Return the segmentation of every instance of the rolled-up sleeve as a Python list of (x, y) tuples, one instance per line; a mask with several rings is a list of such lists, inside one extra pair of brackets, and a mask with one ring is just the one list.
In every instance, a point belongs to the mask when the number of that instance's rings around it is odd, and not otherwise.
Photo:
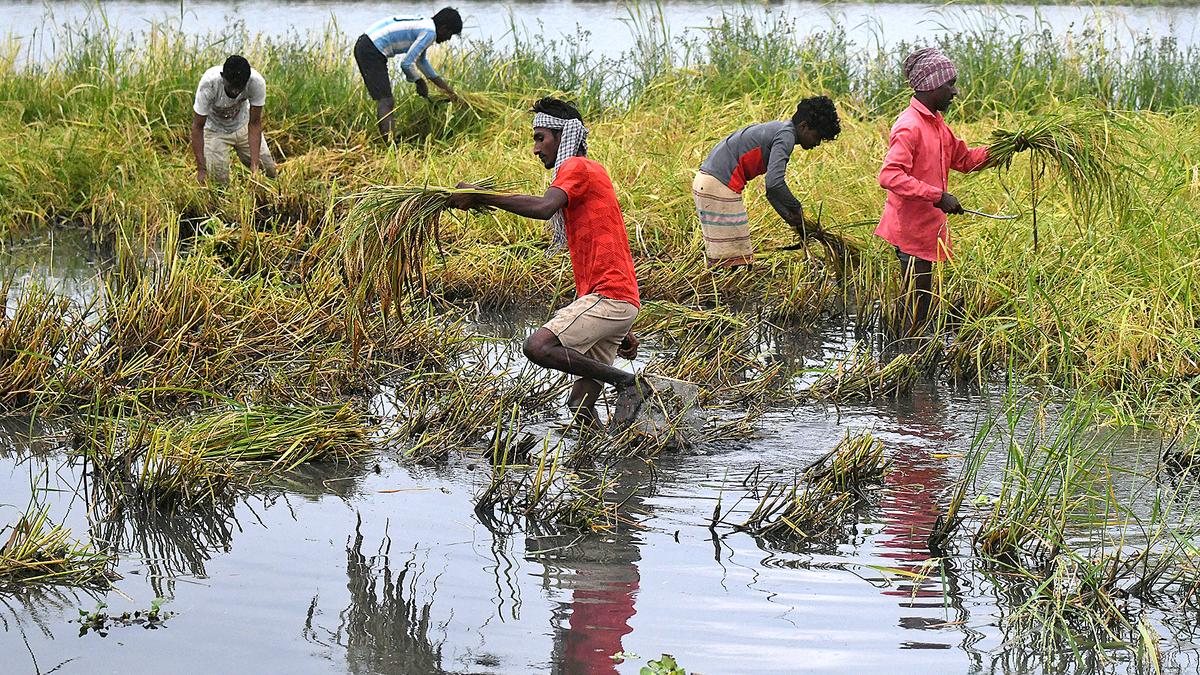
[(878, 178), (880, 186), (902, 198), (936, 202), (941, 199), (942, 189), (913, 177), (915, 131), (908, 127), (899, 127), (892, 131), (886, 156)]
[(775, 135), (771, 144), (769, 161), (764, 178), (767, 199), (780, 216), (786, 219), (802, 208), (801, 202), (796, 198), (789, 188), (786, 181), (786, 170), (795, 145), (795, 136), (789, 129), (783, 129)]
[(420, 79), (422, 75), (418, 73), (417, 66), (424, 75), (431, 79), (438, 76), (426, 57), (426, 50), (434, 43), (435, 35), (434, 30), (424, 30), (417, 38), (408, 49), (401, 63), (401, 68), (409, 82), (414, 82)]

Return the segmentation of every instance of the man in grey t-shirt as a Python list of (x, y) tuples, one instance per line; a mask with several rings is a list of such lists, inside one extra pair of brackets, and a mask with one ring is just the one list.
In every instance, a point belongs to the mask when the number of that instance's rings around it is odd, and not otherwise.
[(231, 55), (222, 66), (211, 68), (204, 73), (197, 88), (193, 109), (194, 115), (190, 133), (191, 145), (197, 166), (197, 180), (202, 185), (206, 183), (210, 172), (214, 181), (225, 185), (229, 178), (229, 149), (234, 149), (242, 163), (253, 173), (261, 167), (266, 175), (273, 178), (277, 175), (276, 164), (266, 144), (262, 131), (262, 110), (265, 103), (265, 81), (261, 74), (251, 68), (247, 60), (239, 55)]

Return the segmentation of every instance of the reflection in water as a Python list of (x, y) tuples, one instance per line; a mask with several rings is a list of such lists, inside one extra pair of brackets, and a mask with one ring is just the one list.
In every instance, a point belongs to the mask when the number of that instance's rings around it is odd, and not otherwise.
[[(554, 673), (617, 673), (612, 655), (622, 651), (622, 638), (631, 632), (630, 620), (636, 613), (635, 603), (640, 583), (639, 568), (641, 539), (636, 534), (636, 525), (619, 521), (614, 529), (606, 533), (592, 533), (575, 541), (558, 537), (528, 538), (526, 544), (529, 558), (543, 563), (549, 581), (561, 588), (570, 590), (570, 600), (558, 604), (551, 617), (554, 634), (552, 660)], [(622, 514), (644, 513), (640, 484), (648, 482), (648, 477), (638, 471), (622, 472), (612, 485), (609, 498), (622, 504)], [(573, 542), (567, 556), (557, 555), (556, 550)]]
[[(222, 502), (211, 507), (168, 516), (161, 513), (152, 505), (131, 501), (125, 504), (95, 510), (90, 530), (92, 540), (114, 553), (133, 550), (138, 553), (148, 568), (147, 579), (157, 597), (174, 596), (175, 578), (182, 575), (206, 578), (206, 563), (217, 554), (230, 552), (233, 535), (241, 530), (232, 502)], [(105, 505), (101, 499), (96, 504)]]
[(176, 577), (184, 575), (206, 578), (205, 564), (215, 555), (229, 552), (234, 534), (242, 529), (236, 515), (237, 500), (219, 500), (208, 506), (164, 511), (155, 502), (138, 495), (126, 477), (107, 477), (103, 472), (95, 470), (90, 472), (84, 471), (84, 492), (87, 496), (90, 539), (114, 556), (131, 550), (138, 553), (148, 568), (147, 579), (156, 595), (163, 597), (173, 597)]
[[(894, 587), (885, 588), (883, 594), (901, 597), (900, 606), (911, 609), (955, 610), (957, 616), (949, 623), (944, 615), (900, 617), (899, 625), (903, 628), (922, 631), (943, 630), (952, 622), (967, 634), (962, 647), (974, 660), (975, 654), (971, 647), (983, 637), (965, 625), (970, 616), (962, 600), (959, 576), (953, 558), (934, 560), (929, 547), (929, 538), (941, 511), (940, 498), (953, 479), (948, 476), (944, 460), (934, 457), (931, 448), (945, 447), (959, 437), (948, 425), (944, 406), (932, 399), (929, 391), (919, 387), (909, 399), (898, 402), (893, 411), (897, 432), (925, 442), (900, 442), (897, 451), (893, 452), (890, 470), (885, 474), (885, 488), (882, 506), (883, 534), (878, 543), (885, 550), (879, 555), (896, 561), (895, 567), (915, 575), (902, 577)], [(901, 649), (950, 649), (950, 644), (923, 639), (902, 641)], [(930, 574), (926, 564), (937, 564), (938, 570)]]
[[(415, 552), (394, 572), (390, 556), (391, 538), (385, 533), (375, 553), (371, 556), (363, 552), (364, 537), (361, 531), (362, 519), (359, 515), (354, 534), (347, 540), (347, 589), (349, 593), (349, 605), (338, 614), (340, 624), (332, 631), (317, 625), (319, 595), (313, 597), (304, 629), (304, 639), (327, 646), (336, 645), (344, 649), (348, 672), (356, 673), (444, 673), (442, 647), (445, 637), (435, 640), (430, 632), (445, 628), (435, 624), (432, 618), (433, 597), (436, 593), (436, 578), (427, 583), (422, 579), (423, 569), (417, 565)], [(419, 591), (428, 585), (428, 598), (418, 598)]]

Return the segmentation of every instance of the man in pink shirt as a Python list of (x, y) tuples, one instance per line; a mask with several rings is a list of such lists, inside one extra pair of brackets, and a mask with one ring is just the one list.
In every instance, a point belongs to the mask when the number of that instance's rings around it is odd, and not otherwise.
[(970, 148), (954, 135), (943, 119), (943, 114), (958, 93), (956, 67), (937, 48), (926, 48), (913, 53), (904, 62), (904, 74), (915, 91), (909, 106), (901, 115), (891, 129), (888, 151), (877, 181), (887, 192), (883, 214), (875, 233), (894, 246), (901, 265), (901, 279), (905, 292), (904, 314), (897, 334), (907, 337), (918, 333), (924, 326), (932, 299), (932, 264), (951, 258), (951, 244), (946, 214), (963, 213), (957, 198), (946, 190), (949, 168), (965, 173), (988, 166), (987, 147)]

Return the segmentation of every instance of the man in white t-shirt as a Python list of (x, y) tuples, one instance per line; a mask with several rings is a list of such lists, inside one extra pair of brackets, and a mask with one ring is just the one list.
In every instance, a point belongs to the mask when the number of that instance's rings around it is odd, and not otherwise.
[(207, 182), (209, 173), (218, 184), (228, 184), (230, 163), (229, 152), (231, 147), (236, 151), (240, 160), (253, 174), (261, 167), (266, 175), (272, 178), (277, 176), (276, 165), (262, 134), (262, 112), (265, 101), (265, 80), (241, 55), (228, 56), (223, 66), (209, 68), (202, 77), (195, 95), (193, 120), (190, 133), (191, 145), (197, 166), (197, 180), (202, 185)]

